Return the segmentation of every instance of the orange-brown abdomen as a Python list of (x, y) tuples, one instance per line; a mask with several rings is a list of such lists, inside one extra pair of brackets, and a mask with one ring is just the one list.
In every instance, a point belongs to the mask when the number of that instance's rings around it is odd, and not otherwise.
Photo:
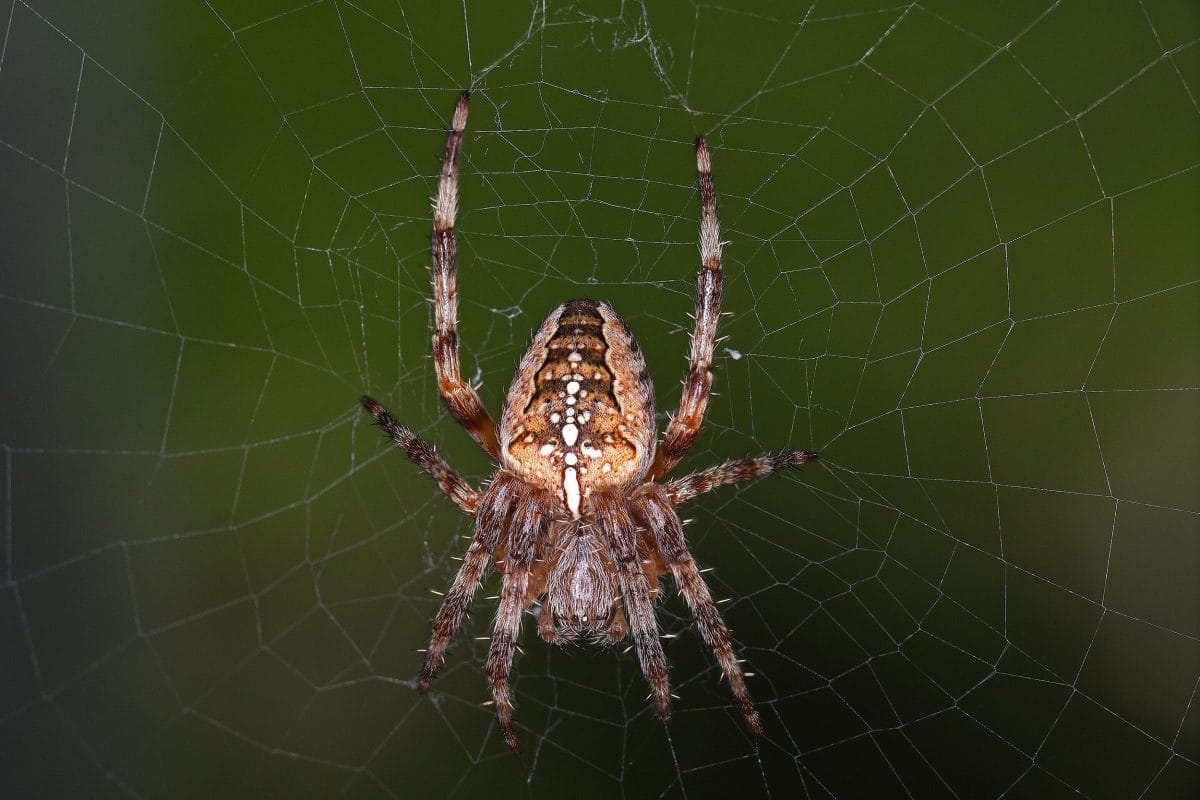
[(653, 458), (655, 431), (653, 390), (640, 349), (625, 323), (605, 304), (590, 300), (575, 300), (555, 308), (541, 325), (519, 367), (507, 399), (501, 424), (500, 441), (503, 466), (528, 480), (558, 495), (572, 516), (578, 517), (592, 492), (633, 485), (643, 478)]

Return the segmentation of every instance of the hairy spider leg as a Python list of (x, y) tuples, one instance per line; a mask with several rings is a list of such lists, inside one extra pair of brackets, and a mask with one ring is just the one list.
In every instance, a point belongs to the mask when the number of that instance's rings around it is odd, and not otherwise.
[(670, 717), (669, 697), (668, 664), (661, 644), (651, 589), (642, 561), (649, 554), (643, 554), (638, 547), (637, 526), (629, 513), (626, 500), (606, 492), (593, 496), (592, 505), (604, 542), (610, 549), (611, 557), (617, 568), (620, 585), (625, 602), (627, 619), (643, 673), (654, 697), (658, 716), (664, 720)]
[(696, 140), (696, 155), (701, 204), (701, 213), (699, 243), (701, 266), (697, 276), (696, 308), (689, 360), (689, 372), (684, 382), (679, 410), (667, 426), (646, 479), (653, 480), (664, 475), (674, 468), (690, 448), (698, 436), (708, 402), (712, 381), (711, 364), (723, 290), (722, 249), (710, 158), (705, 140), (701, 137)]
[(762, 733), (760, 716), (752, 704), (741, 667), (731, 647), (730, 635), (696, 563), (688, 550), (680, 521), (669, 496), (660, 486), (650, 486), (634, 505), (634, 512), (638, 519), (653, 535), (658, 551), (671, 571), (680, 592), (690, 609), (703, 640), (713, 651), (734, 698), (740, 707), (749, 727), (756, 733)]
[(672, 505), (676, 506), (698, 495), (719, 487), (774, 473), (781, 470), (799, 466), (818, 459), (818, 453), (810, 451), (793, 451), (730, 461), (668, 482), (663, 487)]
[(469, 92), (465, 91), (459, 95), (448, 136), (434, 206), (434, 221), (432, 239), (432, 279), (434, 298), (435, 330), (433, 336), (433, 355), (440, 393), (452, 415), (494, 460), (501, 461), (496, 426), (474, 388), (462, 378), (460, 364), (460, 347), (457, 329), (456, 246), (455, 226), (458, 196), (458, 175), (457, 164), (467, 119)]
[(363, 395), (360, 402), (397, 446), (404, 450), (409, 459), (435, 479), (443, 491), (467, 514), (474, 515), (479, 499), (479, 493), (458, 475), (456, 471), (437, 453), (434, 447), (398, 421), (380, 404), (371, 397)]
[(527, 495), (518, 502), (508, 531), (501, 543), (503, 554), (503, 582), (486, 665), (504, 742), (513, 753), (520, 752), (520, 747), (512, 721), (513, 707), (510, 676), (514, 652), (525, 610), (528, 605), (532, 566), (538, 542), (547, 536), (556, 499), (547, 493), (540, 492), (541, 497)]
[(422, 694), (428, 691), (434, 674), (444, 661), (445, 651), (461, 624), (481, 582), (489, 562), (509, 524), (515, 506), (520, 499), (523, 486), (516, 477), (502, 472), (489, 486), (479, 501), (475, 533), (461, 566), (433, 621), (433, 631), (419, 679), (418, 689)]

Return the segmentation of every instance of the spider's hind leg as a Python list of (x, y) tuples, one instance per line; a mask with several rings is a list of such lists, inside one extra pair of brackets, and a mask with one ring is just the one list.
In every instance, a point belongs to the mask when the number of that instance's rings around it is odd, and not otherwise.
[(519, 634), (529, 579), (528, 564), (515, 563), (510, 552), (504, 575), (502, 590), (486, 666), (486, 670), (491, 683), (493, 698), (506, 746), (515, 753), (521, 750), (512, 721), (514, 708), (510, 684), (510, 676), (514, 651)]
[(660, 487), (652, 486), (633, 503), (634, 515), (653, 535), (660, 555), (670, 569), (681, 594), (690, 608), (701, 636), (714, 653), (736, 701), (740, 707), (748, 725), (756, 733), (762, 733), (761, 720), (751, 701), (744, 674), (732, 649), (729, 631), (721, 617), (698, 567), (687, 548), (680, 520), (666, 492)]
[(507, 532), (513, 509), (522, 496), (522, 486), (519, 480), (510, 474), (501, 473), (480, 497), (475, 522), (475, 534), (461, 566), (433, 621), (433, 632), (419, 679), (418, 692), (425, 693), (429, 689), (435, 672), (442, 664), (449, 644), (462, 622), (486, 571), (490, 558)]
[(629, 512), (624, 499), (616, 499), (606, 493), (592, 495), (592, 505), (607, 548), (616, 567), (620, 588), (625, 601), (625, 609), (642, 670), (655, 702), (657, 715), (664, 720), (670, 717), (668, 666), (659, 635), (659, 629), (653, 606), (653, 597), (638, 545), (637, 527)]
[(513, 720), (513, 704), (510, 680), (513, 658), (525, 609), (529, 603), (535, 553), (539, 543), (544, 540), (553, 518), (552, 510), (553, 498), (545, 493), (535, 494), (526, 487), (525, 492), (513, 507), (511, 522), (503, 539), (505, 553), (503, 582), (486, 666), (503, 738), (507, 747), (515, 753), (520, 751)]
[(429, 690), (434, 674), (444, 661), (446, 649), (460, 626), (468, 608), (481, 581), (491, 553), (486, 541), (477, 536), (469, 548), (453, 583), (436, 615), (433, 625), (433, 633), (419, 677), (418, 691), (423, 694)]

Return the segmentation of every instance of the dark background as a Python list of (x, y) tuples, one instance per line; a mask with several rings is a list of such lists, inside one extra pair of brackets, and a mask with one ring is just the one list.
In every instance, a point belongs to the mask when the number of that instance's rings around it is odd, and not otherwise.
[[(0, 2), (0, 525), (0, 793), (7, 797), (513, 797), (709, 796), (1163, 798), (1193, 796), (1200, 784), (1200, 436), (1200, 12), (1192, 0), (759, 4), (754, 10), (681, 3), (128, 2), (107, 4)], [(714, 157), (729, 276), (715, 397), (705, 434), (682, 468), (772, 449), (819, 448), (824, 460), (795, 474), (713, 494), (691, 504), (689, 535), (748, 662), (767, 732), (749, 736), (677, 596), (661, 612), (678, 700), (668, 726), (652, 717), (633, 653), (548, 649), (527, 629), (516, 685), (525, 755), (515, 759), (499, 742), (481, 664), (493, 605), (482, 598), (428, 698), (413, 689), (428, 625), (471, 524), (367, 424), (356, 397), (372, 392), (479, 483), (490, 465), (440, 407), (428, 354), (428, 203), (455, 93), (475, 90), (464, 159), (460, 231), (463, 364), (495, 414), (530, 332), (557, 301), (583, 295), (611, 301), (641, 338), (664, 412), (678, 402), (697, 259), (693, 136), (707, 134)]]

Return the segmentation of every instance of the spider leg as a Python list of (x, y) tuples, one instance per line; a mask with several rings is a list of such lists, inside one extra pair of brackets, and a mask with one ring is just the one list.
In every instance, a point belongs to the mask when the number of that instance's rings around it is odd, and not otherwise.
[(446, 649), (462, 621), (486, 570), (490, 556), (495, 550), (505, 529), (513, 505), (520, 495), (520, 483), (515, 477), (502, 474), (492, 484), (481, 498), (476, 520), (476, 531), (458, 572), (433, 622), (433, 632), (419, 678), (418, 691), (424, 693), (428, 691), (435, 671), (443, 663)]
[(655, 701), (658, 716), (664, 720), (670, 717), (668, 669), (666, 658), (662, 648), (649, 585), (637, 545), (637, 529), (623, 502), (604, 495), (593, 495), (592, 504), (598, 523), (617, 569), (629, 627), (632, 632), (641, 667)]
[(521, 751), (512, 722), (513, 708), (510, 679), (513, 656), (525, 609), (529, 602), (530, 575), (536, 543), (549, 524), (551, 510), (547, 503), (532, 497), (526, 497), (518, 504), (507, 539), (502, 588), (486, 666), (486, 670), (491, 682), (493, 698), (506, 746), (514, 753)]
[(464, 558), (463, 562), (434, 620), (432, 636), (419, 677), (418, 691), (423, 694), (429, 690), (434, 674), (444, 661), (446, 650), (454, 634), (458, 630), (480, 584), (490, 557), (490, 549), (477, 533)]
[(720, 615), (709, 590), (695, 562), (687, 548), (680, 521), (666, 492), (655, 486), (652, 491), (635, 501), (634, 508), (640, 522), (652, 532), (661, 555), (668, 565), (680, 590), (692, 613), (702, 637), (714, 653), (735, 699), (742, 711), (749, 727), (756, 733), (762, 733), (761, 720), (751, 701), (742, 670), (731, 647), (729, 631)]
[(701, 265), (697, 278), (696, 308), (689, 360), (689, 372), (684, 382), (679, 412), (670, 420), (647, 476), (649, 481), (666, 474), (678, 464), (697, 438), (704, 416), (712, 383), (711, 364), (723, 290), (722, 249), (709, 154), (705, 140), (701, 137), (695, 142), (701, 204), (701, 213), (699, 242)]
[(467, 118), (469, 92), (463, 91), (458, 98), (447, 140), (434, 207), (434, 222), (432, 238), (432, 279), (434, 296), (435, 330), (433, 337), (433, 355), (440, 392), (452, 415), (494, 460), (499, 461), (499, 448), (496, 427), (475, 390), (462, 378), (459, 355), (460, 350), (457, 329), (456, 243), (454, 227), (457, 213), (458, 177), (457, 163)]
[(730, 461), (668, 482), (662, 486), (672, 506), (677, 506), (690, 499), (718, 487), (773, 473), (785, 469), (802, 465), (818, 458), (818, 454), (811, 451), (794, 451)]
[(479, 499), (479, 493), (458, 475), (454, 469), (437, 453), (433, 446), (396, 420), (385, 408), (372, 398), (364, 395), (361, 400), (363, 406), (390, 437), (396, 445), (403, 449), (411, 460), (434, 478), (445, 493), (468, 514), (474, 515)]
[(503, 738), (507, 747), (515, 753), (521, 750), (512, 721), (514, 707), (509, 682), (514, 650), (521, 624), (529, 580), (529, 565), (513, 565), (510, 561), (506, 566), (500, 600), (486, 666), (487, 673), (491, 682), (494, 704), (496, 708)]

